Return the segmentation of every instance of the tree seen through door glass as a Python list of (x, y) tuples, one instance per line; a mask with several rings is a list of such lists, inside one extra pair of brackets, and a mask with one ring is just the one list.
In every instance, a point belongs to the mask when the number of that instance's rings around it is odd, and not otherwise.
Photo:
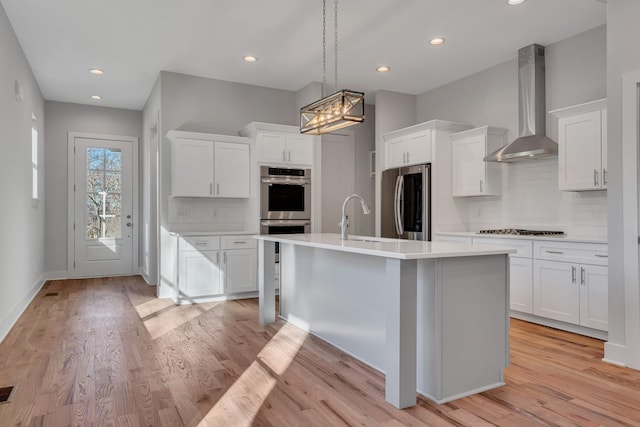
[(98, 147), (87, 147), (86, 212), (86, 239), (111, 238), (121, 238), (122, 217), (121, 212), (122, 172), (122, 152), (118, 149)]

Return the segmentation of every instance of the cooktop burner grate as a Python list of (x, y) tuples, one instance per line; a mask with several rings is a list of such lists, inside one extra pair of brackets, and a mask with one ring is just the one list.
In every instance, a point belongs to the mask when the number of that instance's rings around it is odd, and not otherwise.
[(511, 235), (534, 236), (546, 236), (561, 237), (565, 236), (565, 233), (561, 231), (539, 230), (513, 229), (488, 229), (486, 230), (480, 230), (477, 234), (488, 234)]

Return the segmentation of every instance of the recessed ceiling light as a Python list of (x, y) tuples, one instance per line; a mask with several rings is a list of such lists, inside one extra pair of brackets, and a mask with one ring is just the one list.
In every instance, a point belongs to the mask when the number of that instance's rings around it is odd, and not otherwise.
[(245, 56), (244, 55), (243, 60), (246, 62), (255, 62), (257, 61), (257, 57), (249, 55)]
[(437, 37), (432, 39), (431, 39), (429, 43), (432, 45), (436, 46), (441, 45), (445, 43), (445, 38), (441, 37)]
[(388, 66), (380, 66), (376, 68), (377, 73), (378, 72), (380, 72), (382, 73), (390, 71), (390, 67)]
[(91, 99), (96, 100), (101, 100), (102, 98), (102, 96), (97, 95), (93, 95), (92, 94)]
[(507, 0), (507, 5), (513, 6), (518, 5), (519, 5), (525, 2), (527, 0)]
[(89, 72), (92, 74), (96, 75), (100, 75), (104, 74), (104, 71), (100, 69), (97, 69), (93, 68), (95, 69), (89, 69)]

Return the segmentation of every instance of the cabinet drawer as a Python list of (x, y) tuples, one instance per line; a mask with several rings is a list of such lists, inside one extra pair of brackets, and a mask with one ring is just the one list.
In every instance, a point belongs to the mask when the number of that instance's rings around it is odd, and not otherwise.
[(534, 241), (534, 258), (539, 259), (597, 265), (608, 265), (608, 246), (604, 244), (578, 243), (550, 241), (551, 242)]
[(220, 236), (190, 236), (188, 237), (181, 237), (179, 241), (179, 252), (191, 251), (195, 251), (214, 250), (220, 249)]
[(473, 240), (474, 245), (489, 245), (506, 247), (517, 250), (517, 252), (509, 255), (513, 257), (532, 258), (533, 254), (533, 241), (529, 240), (508, 239), (494, 238), (474, 237)]
[(257, 241), (250, 235), (242, 235), (238, 236), (221, 236), (221, 249), (248, 249), (257, 248)]

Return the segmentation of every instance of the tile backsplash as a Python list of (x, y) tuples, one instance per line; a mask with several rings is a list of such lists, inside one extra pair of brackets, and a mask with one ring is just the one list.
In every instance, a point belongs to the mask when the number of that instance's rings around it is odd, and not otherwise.
[(467, 198), (467, 220), (469, 231), (475, 231), (485, 228), (508, 228), (513, 227), (561, 230), (569, 235), (595, 237), (607, 237), (607, 191), (566, 192), (558, 190), (558, 158), (508, 164), (502, 166), (503, 192), (501, 196)]

